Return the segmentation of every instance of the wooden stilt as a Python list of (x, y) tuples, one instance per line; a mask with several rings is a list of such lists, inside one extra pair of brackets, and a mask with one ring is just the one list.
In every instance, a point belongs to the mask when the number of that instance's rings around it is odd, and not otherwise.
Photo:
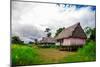
[(69, 46), (69, 50), (70, 52), (70, 48)]

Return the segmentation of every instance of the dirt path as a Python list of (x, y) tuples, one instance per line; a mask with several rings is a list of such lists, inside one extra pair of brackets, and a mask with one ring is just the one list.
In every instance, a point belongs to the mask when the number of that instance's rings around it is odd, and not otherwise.
[(73, 52), (61, 51), (57, 50), (59, 49), (49, 48), (40, 48), (39, 51), (40, 56), (43, 61), (42, 64), (45, 63), (43, 64), (47, 63), (45, 64), (50, 63), (57, 63), (61, 62), (61, 60), (65, 57), (70, 54), (73, 54)]

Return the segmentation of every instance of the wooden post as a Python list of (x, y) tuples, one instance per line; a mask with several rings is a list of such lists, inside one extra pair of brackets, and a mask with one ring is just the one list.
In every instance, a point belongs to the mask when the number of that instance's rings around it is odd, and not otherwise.
[(69, 46), (68, 47), (68, 51), (70, 51)]
[(70, 45), (69, 47), (69, 51), (71, 51)]

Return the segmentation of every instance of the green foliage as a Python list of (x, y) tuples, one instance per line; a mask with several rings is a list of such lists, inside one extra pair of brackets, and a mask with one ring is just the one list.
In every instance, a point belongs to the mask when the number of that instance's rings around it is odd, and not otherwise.
[(38, 45), (39, 48), (56, 48), (54, 49), (61, 47), (54, 44), (44, 45), (40, 44), (42, 45)]
[(51, 37), (51, 32), (48, 32), (47, 35), (47, 37)]
[[(29, 65), (33, 64), (31, 65), (36, 64), (44, 64), (44, 62), (49, 63), (48, 58), (48, 56), (46, 62), (43, 57), (43, 55), (46, 53), (46, 57), (48, 52), (49, 54), (50, 52), (50, 56), (52, 52), (53, 53), (52, 49), (56, 50), (55, 49), (60, 47), (52, 44), (48, 47), (50, 48), (46, 48), (46, 50), (43, 49), (45, 48), (40, 48), (36, 47), (40, 45), (38, 45), (30, 46), (32, 47), (17, 44), (13, 44), (11, 47), (11, 51), (12, 55), (11, 53), (12, 58), (11, 56), (12, 60), (12, 65), (15, 65), (13, 66), (18, 65)], [(77, 52), (73, 53), (70, 52), (70, 55), (69, 53), (65, 55), (67, 57), (64, 58), (60, 58), (62, 59), (57, 60), (57, 62), (62, 62), (60, 63), (65, 62), (78, 62), (91, 61), (95, 61), (96, 59), (96, 45), (95, 41), (91, 40), (93, 41), (87, 41), (87, 42), (84, 47), (79, 49)], [(47, 51), (47, 53), (45, 51), (48, 50), (49, 49), (51, 50)], [(50, 60), (50, 63), (53, 63), (53, 61), (51, 62)], [(44, 54), (42, 55), (41, 54), (44, 52)], [(59, 57), (60, 55), (59, 56), (57, 55), (56, 57)], [(55, 51), (57, 54), (58, 52), (57, 50), (57, 52)]]
[(13, 66), (18, 65), (23, 65), (36, 64), (39, 62), (40, 62), (38, 53), (37, 49), (31, 47), (20, 45), (12, 45), (11, 51), (12, 55), (11, 53), (12, 59), (12, 65), (15, 65)]
[(19, 44), (23, 44), (24, 42), (20, 40), (21, 39), (17, 36), (13, 36), (12, 39), (12, 43)]
[(46, 28), (45, 32), (49, 32), (51, 29), (50, 28)]
[(84, 29), (87, 36), (89, 38), (91, 34), (92, 30), (90, 27), (85, 27)]
[(93, 28), (93, 29), (89, 27), (87, 27), (84, 29), (86, 34), (88, 38), (88, 39), (96, 41), (95, 40), (96, 36), (95, 38), (96, 34), (96, 28)]
[(53, 44), (45, 45), (47, 44), (42, 44), (37, 46), (41, 48), (46, 48), (55, 47), (55, 45)]
[(92, 57), (90, 58), (95, 58), (96, 56), (96, 43), (92, 41), (88, 42), (90, 43), (86, 43), (86, 47), (85, 45), (84, 47), (79, 49), (79, 51), (78, 51), (80, 55), (85, 56)]
[(61, 47), (56, 45), (52, 44), (54, 45), (50, 45), (50, 48), (57, 48)]
[(46, 28), (45, 32), (47, 32), (47, 37), (51, 37), (51, 31), (50, 33), (51, 29), (50, 28)]
[(79, 49), (77, 54), (66, 56), (68, 57), (64, 58), (65, 62), (78, 62), (91, 61), (95, 61), (96, 59), (96, 43), (93, 41), (89, 41), (91, 42), (86, 43), (84, 47)]
[(96, 37), (96, 28), (93, 28), (92, 30), (92, 34), (90, 35), (90, 39), (95, 41)]
[(58, 36), (59, 33), (63, 31), (62, 30), (66, 29), (64, 27), (62, 28), (58, 28), (60, 29), (56, 30), (55, 37)]
[(29, 44), (34, 44), (34, 42), (30, 41)]

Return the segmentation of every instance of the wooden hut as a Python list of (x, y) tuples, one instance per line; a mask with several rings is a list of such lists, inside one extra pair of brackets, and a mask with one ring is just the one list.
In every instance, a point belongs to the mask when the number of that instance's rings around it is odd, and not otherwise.
[(58, 43), (61, 47), (61, 50), (77, 50), (77, 48), (82, 47), (84, 45), (87, 38), (85, 33), (84, 32), (84, 31), (81, 26), (80, 23), (76, 23), (78, 24), (75, 24), (69, 27), (64, 29), (55, 39), (57, 40), (57, 45)]
[(56, 42), (54, 38), (50, 37), (43, 37), (41, 41), (40, 40), (40, 44), (43, 46), (46, 46), (55, 45), (55, 41)]

